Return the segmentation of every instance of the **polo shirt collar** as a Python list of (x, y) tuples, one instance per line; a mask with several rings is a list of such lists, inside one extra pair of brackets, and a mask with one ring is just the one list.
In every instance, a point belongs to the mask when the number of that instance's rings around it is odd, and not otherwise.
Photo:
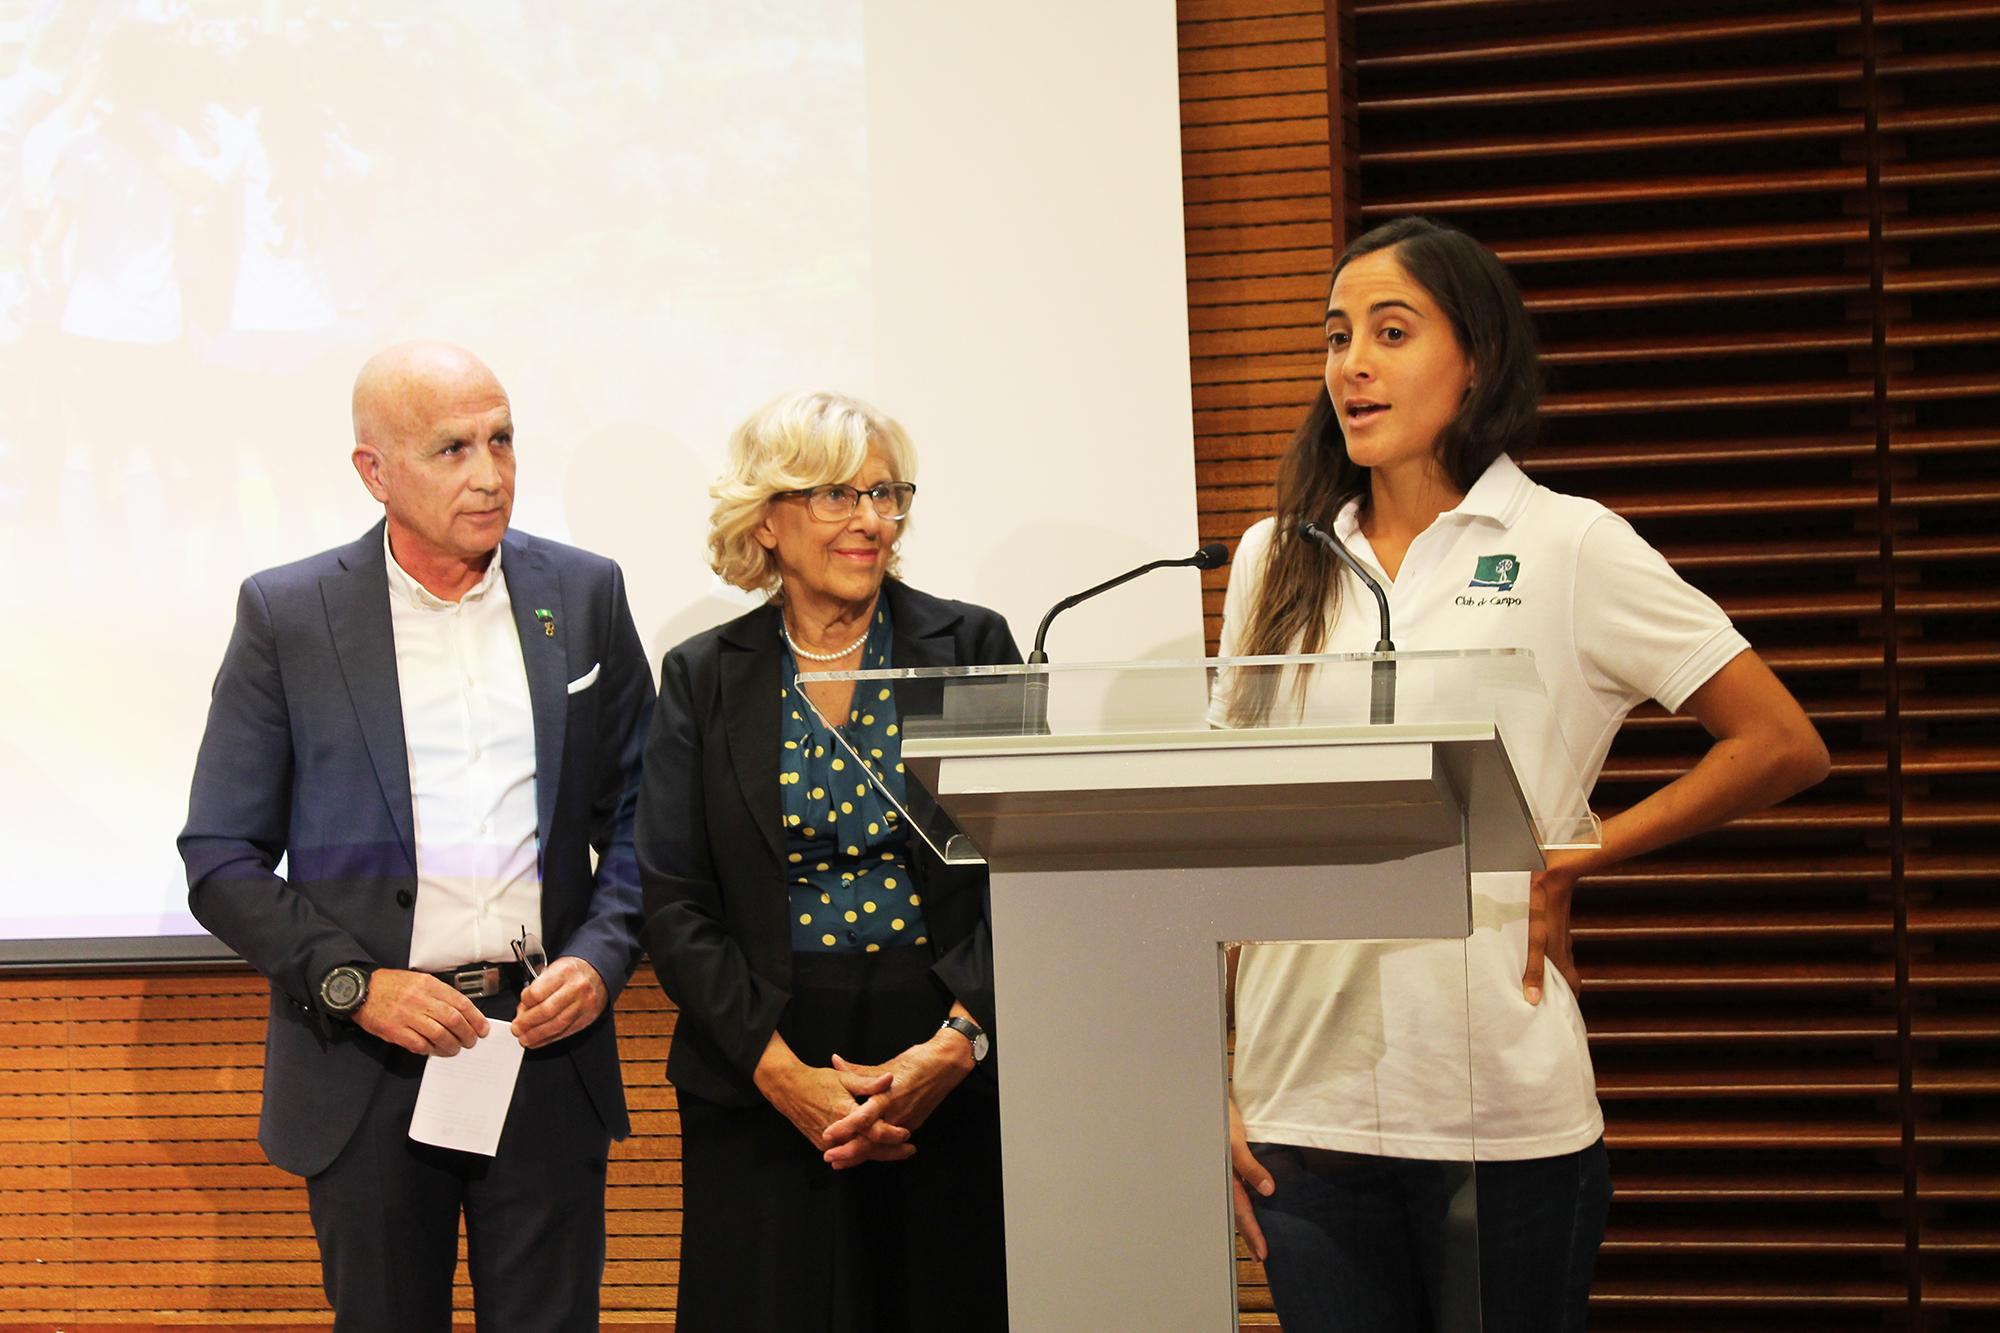
[(1334, 535), (1345, 545), (1351, 543), (1359, 533), (1359, 514), (1362, 497), (1358, 497), (1345, 503), (1334, 519)]
[(1529, 499), (1534, 484), (1510, 457), (1503, 453), (1491, 463), (1451, 513), (1466, 518), (1487, 518), (1503, 527), (1509, 527), (1519, 518)]
[[(1534, 484), (1510, 457), (1503, 452), (1490, 464), (1456, 507), (1442, 514), (1441, 518), (1457, 520), (1486, 519), (1506, 529), (1518, 520), (1532, 493)], [(1344, 544), (1351, 543), (1359, 532), (1360, 498), (1344, 505), (1334, 520), (1334, 535)]]

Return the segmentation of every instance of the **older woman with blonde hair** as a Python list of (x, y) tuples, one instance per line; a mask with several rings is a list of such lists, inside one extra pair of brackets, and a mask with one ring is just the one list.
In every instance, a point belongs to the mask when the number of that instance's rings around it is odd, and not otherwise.
[(814, 682), (824, 672), (1020, 661), (1005, 620), (987, 609), (925, 595), (900, 581), (897, 548), (915, 496), (915, 453), (901, 426), (865, 403), (832, 393), (782, 397), (753, 415), (732, 437), (726, 469), (712, 489), (711, 566), (731, 584), (768, 595), (766, 605), (677, 646), (665, 658), (638, 813), (637, 837), (646, 908), (645, 943), (662, 986), (680, 1009), (666, 1073), (678, 1092), (683, 1148), (683, 1217), (677, 1326), (683, 1330), (970, 1330), (1006, 1328), (997, 1107), (988, 1055), (993, 1019), (984, 869), (946, 866), (901, 824), (895, 805), (850, 757), (867, 752), (882, 786), (901, 798), (900, 734), (893, 697), (856, 701), (852, 682)]

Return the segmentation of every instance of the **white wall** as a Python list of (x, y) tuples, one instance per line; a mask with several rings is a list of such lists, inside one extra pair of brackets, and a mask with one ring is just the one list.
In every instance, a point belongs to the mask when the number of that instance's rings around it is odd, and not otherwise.
[[(914, 433), (923, 452), (923, 497), (904, 566), (912, 582), (991, 605), (1008, 615), (1025, 652), (1041, 616), (1055, 599), (1149, 559), (1190, 554), (1197, 543), (1181, 194), (1175, 11), (1167, 0), (1027, 0), (1003, 5), (871, 0), (867, 8), (878, 394)], [(1064, 614), (1049, 634), (1051, 658), (1065, 662), (1203, 654), (1198, 574), (1165, 570)]]

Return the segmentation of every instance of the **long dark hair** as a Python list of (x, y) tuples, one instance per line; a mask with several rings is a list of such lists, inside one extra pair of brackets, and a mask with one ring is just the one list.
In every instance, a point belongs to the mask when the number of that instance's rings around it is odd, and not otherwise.
[[(1459, 409), (1434, 442), (1434, 455), (1452, 486), (1462, 494), (1501, 453), (1519, 456), (1537, 439), (1541, 377), (1532, 324), (1514, 281), (1494, 254), (1464, 232), (1421, 217), (1404, 217), (1370, 230), (1350, 244), (1334, 267), (1330, 285), (1353, 259), (1390, 249), (1407, 273), (1438, 303), (1471, 367), (1471, 385)], [(1338, 607), (1337, 567), (1326, 553), (1297, 536), (1296, 523), (1311, 518), (1326, 528), (1349, 501), (1370, 502), (1370, 470), (1351, 461), (1330, 394), (1324, 382), (1282, 460), (1276, 489), (1277, 526), (1265, 556), (1259, 595), (1236, 646), (1242, 655), (1320, 652)], [(1251, 723), (1266, 716), (1277, 684), (1274, 674), (1253, 673), (1239, 683), (1229, 706), (1232, 720)]]

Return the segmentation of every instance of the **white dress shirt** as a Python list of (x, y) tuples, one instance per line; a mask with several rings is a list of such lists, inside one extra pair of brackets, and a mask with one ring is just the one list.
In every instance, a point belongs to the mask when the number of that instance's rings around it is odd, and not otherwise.
[(499, 549), (481, 581), (454, 604), (432, 595), (387, 553), (389, 595), (412, 798), (418, 883), (409, 958), (412, 969), (436, 971), (479, 960), (507, 961), (513, 957), (509, 944), (523, 928), (539, 937), (541, 929), (534, 724), (525, 663), (502, 565)]

